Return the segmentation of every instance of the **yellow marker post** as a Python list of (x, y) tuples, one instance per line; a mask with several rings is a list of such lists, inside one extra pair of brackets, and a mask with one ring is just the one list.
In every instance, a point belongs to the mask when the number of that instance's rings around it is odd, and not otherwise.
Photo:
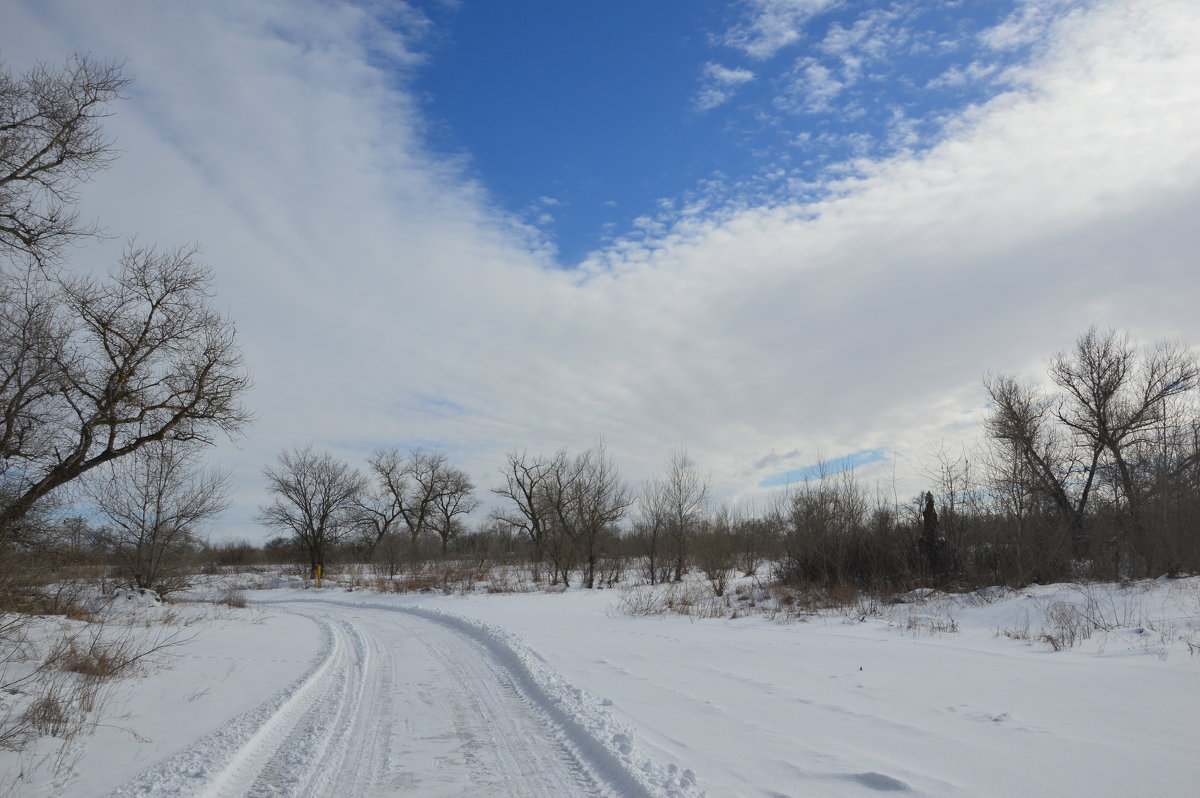
[(316, 570), (316, 587), (319, 589), (321, 585), (322, 565), (318, 564)]

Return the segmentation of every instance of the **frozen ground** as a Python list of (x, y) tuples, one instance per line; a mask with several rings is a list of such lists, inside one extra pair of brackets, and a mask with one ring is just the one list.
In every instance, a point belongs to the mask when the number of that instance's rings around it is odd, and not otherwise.
[(17, 796), (482, 795), (872, 796), (884, 791), (933, 796), (1193, 796), (1200, 778), (1200, 578), (1098, 587), (1051, 586), (965, 597), (928, 596), (913, 603), (825, 613), (783, 624), (760, 617), (696, 620), (681, 616), (631, 617), (616, 611), (626, 597), (619, 590), (460, 596), (393, 596), (335, 589), (251, 591), (252, 608), (222, 611), (174, 654), (172, 666), (116, 686), (120, 716), (72, 746), (75, 775), (66, 781), (44, 774), (18, 780), (18, 770), (52, 751), (50, 740), (22, 757), (0, 753), (0, 783)]

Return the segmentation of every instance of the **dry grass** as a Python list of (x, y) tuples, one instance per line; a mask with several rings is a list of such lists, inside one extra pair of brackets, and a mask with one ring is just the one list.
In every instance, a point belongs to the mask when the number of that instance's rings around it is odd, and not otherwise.
[(232, 608), (243, 609), (248, 606), (248, 601), (245, 593), (241, 590), (231, 587), (223, 590), (215, 601), (218, 604)]
[[(91, 731), (99, 720), (114, 680), (135, 674), (158, 661), (156, 655), (187, 640), (182, 635), (182, 626), (174, 626), (169, 615), (146, 622), (131, 618), (120, 624), (109, 621), (52, 621), (48, 619), (8, 614), (0, 616), (0, 686), (5, 698), (0, 703), (0, 748), (20, 751), (39, 736), (51, 736), (67, 742)], [(46, 624), (58, 624), (57, 632), (46, 637)], [(35, 626), (40, 625), (42, 644), (35, 642)]]
[(636, 616), (652, 616), (668, 614), (678, 614), (693, 620), (739, 616), (730, 596), (717, 596), (706, 582), (672, 582), (652, 586), (645, 585), (620, 588), (617, 601), (610, 610), (613, 614)]

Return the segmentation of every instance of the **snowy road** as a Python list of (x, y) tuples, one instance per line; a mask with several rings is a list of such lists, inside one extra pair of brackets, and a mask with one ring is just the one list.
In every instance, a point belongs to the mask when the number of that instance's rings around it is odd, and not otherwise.
[(306, 675), (264, 703), (148, 769), (131, 782), (113, 792), (112, 796), (365, 796), (406, 795), (619, 796), (648, 794), (626, 767), (553, 701), (528, 673), (515, 653), (483, 632), (443, 616), (411, 608), (346, 606), (321, 602), (285, 602), (276, 607), (310, 618), (322, 635), (321, 651)]

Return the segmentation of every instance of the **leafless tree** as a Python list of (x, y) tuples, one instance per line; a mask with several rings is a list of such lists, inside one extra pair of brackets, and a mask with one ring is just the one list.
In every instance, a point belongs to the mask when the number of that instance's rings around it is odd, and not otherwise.
[(199, 541), (198, 535), (203, 524), (220, 514), (228, 505), (229, 474), (220, 470), (201, 468), (198, 448), (175, 442), (155, 442), (140, 449), (132, 455), (106, 464), (85, 481), (85, 495), (101, 514), (109, 529), (108, 539), (124, 577), (131, 586), (156, 590), (163, 594), (187, 586), (184, 557)]
[(594, 588), (605, 534), (611, 532), (624, 516), (633, 499), (629, 489), (620, 478), (615, 465), (604, 444), (600, 444), (573, 457), (562, 452), (552, 461), (549, 478), (544, 483), (542, 498), (551, 518), (549, 551), (559, 576), (567, 585), (576, 557), (583, 561), (583, 585), (588, 588)]
[(64, 245), (97, 232), (94, 226), (81, 223), (74, 208), (79, 184), (106, 166), (113, 157), (112, 142), (104, 135), (101, 122), (109, 114), (109, 107), (129, 81), (123, 74), (121, 64), (100, 62), (78, 55), (62, 68), (39, 65), (18, 76), (0, 67), (0, 256), (30, 259), (43, 267), (54, 261)]
[(445, 490), (445, 473), (448, 467), (446, 455), (440, 452), (428, 452), (416, 447), (410, 452), (404, 466), (407, 478), (407, 494), (401, 497), (400, 505), (404, 521), (409, 533), (411, 565), (415, 571), (418, 565), (418, 548), (421, 537), (426, 533), (432, 531), (438, 499)]
[(540, 455), (532, 456), (525, 452), (510, 452), (502, 472), (505, 480), (504, 487), (492, 489), (493, 493), (512, 502), (514, 507), (498, 508), (494, 514), (495, 518), (524, 533), (533, 545), (534, 581), (540, 581), (540, 570), (544, 555), (543, 551), (545, 534), (548, 523), (548, 509), (541, 499), (545, 484), (551, 473), (553, 461)]
[(1064, 393), (1055, 415), (1085, 447), (1104, 450), (1111, 459), (1129, 519), (1129, 532), (1135, 545), (1140, 545), (1144, 537), (1143, 501), (1147, 489), (1139, 473), (1139, 452), (1153, 442), (1154, 433), (1166, 420), (1170, 399), (1195, 389), (1200, 370), (1195, 357), (1181, 346), (1161, 343), (1140, 356), (1128, 336), (1112, 330), (1101, 332), (1093, 327), (1078, 339), (1073, 350), (1053, 357), (1049, 369), (1050, 376)]
[(676, 450), (668, 461), (665, 473), (657, 482), (656, 486), (646, 494), (646, 498), (656, 502), (654, 513), (661, 518), (664, 541), (667, 547), (666, 555), (670, 560), (673, 580), (680, 582), (686, 572), (689, 547), (694, 534), (706, 517), (710, 486), (710, 477), (697, 466), (687, 455), (686, 451)]
[(441, 539), (441, 552), (444, 559), (447, 552), (449, 541), (457, 536), (463, 530), (461, 517), (474, 511), (479, 505), (479, 501), (473, 496), (474, 486), (467, 474), (457, 468), (446, 467), (443, 477), (443, 488), (435, 499), (435, 512), (432, 527)]
[(212, 272), (196, 262), (193, 249), (159, 253), (149, 249), (130, 249), (108, 280), (77, 278), (51, 285), (33, 282), (7, 286), (6, 303), (0, 350), (13, 358), (0, 361), (0, 484), (4, 502), (0, 510), (0, 538), (41, 498), (92, 469), (158, 441), (213, 443), (217, 434), (237, 435), (252, 416), (239, 402), (250, 384), (236, 340), (234, 324), (211, 309)]
[(355, 502), (354, 514), (366, 547), (373, 552), (380, 545), (391, 540), (398, 524), (404, 522), (403, 506), (409, 493), (404, 458), (397, 449), (375, 451), (368, 460), (369, 471), (374, 482), (362, 492)]
[(575, 481), (581, 476), (574, 466), (571, 456), (565, 450), (561, 450), (548, 462), (545, 477), (541, 482), (535, 501), (544, 520), (542, 546), (542, 552), (549, 558), (551, 565), (551, 583), (569, 586), (571, 572), (575, 569), (579, 555), (578, 532), (574, 519), (573, 500), (576, 494)]
[[(1047, 506), (1068, 527), (1073, 556), (1080, 559), (1088, 553), (1088, 536), (1085, 523), (1094, 491), (1097, 468), (1103, 452), (1103, 446), (1071, 439), (1057, 424), (1055, 399), (1010, 375), (998, 375), (984, 380), (992, 404), (985, 422), (985, 432), (1001, 447), (993, 455), (992, 481), (1013, 512), (1019, 512), (1020, 531), (1024, 531), (1029, 514), (1035, 506)], [(1045, 541), (1034, 541), (1036, 551), (1046, 553)]]
[(775, 555), (782, 525), (778, 514), (771, 509), (756, 512), (752, 507), (739, 505), (729, 508), (729, 519), (736, 545), (736, 564), (743, 577), (754, 577), (764, 562)]
[[(1200, 462), (1200, 452), (1193, 445), (1196, 413), (1180, 400), (1195, 390), (1200, 374), (1195, 356), (1181, 346), (1162, 343), (1140, 352), (1126, 334), (1092, 328), (1078, 338), (1073, 348), (1052, 358), (1047, 371), (1058, 390), (1053, 396), (1043, 394), (1009, 376), (991, 377), (985, 382), (993, 403), (985, 428), (1002, 449), (993, 455), (1009, 480), (1028, 480), (1027, 489), (1009, 484), (1000, 493), (1010, 506), (1016, 498), (1034, 510), (1046, 504), (1069, 526), (1072, 555), (1080, 563), (1090, 554), (1092, 539), (1088, 526), (1099, 521), (1093, 505), (1112, 508), (1121, 558), (1136, 553), (1148, 569), (1152, 559), (1147, 533), (1149, 507), (1164, 511), (1157, 498), (1173, 491)], [(1026, 506), (1022, 504), (1021, 528), (1025, 528)]]
[(437, 533), (442, 539), (443, 554), (449, 541), (458, 531), (459, 516), (472, 512), (478, 505), (472, 494), (475, 487), (465, 473), (449, 464), (445, 453), (414, 448), (405, 456), (395, 449), (379, 450), (368, 460), (375, 479), (374, 489), (359, 499), (356, 514), (376, 545), (387, 540), (401, 522), (408, 533), (410, 566), (418, 568), (420, 539), (427, 533)]
[(663, 539), (668, 518), (665, 501), (662, 496), (662, 482), (657, 479), (650, 479), (643, 486), (638, 499), (638, 514), (634, 522), (634, 531), (642, 542), (646, 559), (645, 565), (647, 581), (652, 585), (670, 578), (670, 568), (663, 565), (661, 554)]
[(793, 487), (789, 494), (783, 557), (778, 567), (782, 580), (817, 583), (832, 587), (867, 581), (877, 566), (878, 558), (867, 535), (871, 502), (852, 468), (836, 470), (826, 461), (818, 461), (815, 477)]
[(39, 66), (19, 76), (0, 70), (0, 541), (21, 541), (21, 519), (58, 488), (96, 468), (159, 441), (211, 442), (218, 433), (236, 436), (251, 417), (239, 403), (249, 384), (232, 323), (211, 309), (212, 273), (197, 262), (195, 248), (161, 251), (131, 245), (107, 279), (70, 275), (60, 258), (64, 245), (95, 233), (95, 227), (81, 224), (74, 210), (79, 185), (109, 162), (112, 152), (100, 124), (126, 82), (120, 66), (78, 57), (61, 69)]
[(315, 576), (318, 566), (325, 566), (328, 548), (346, 538), (355, 528), (358, 499), (366, 487), (366, 480), (357, 470), (325, 453), (316, 453), (310, 446), (303, 449), (284, 450), (279, 456), (277, 466), (264, 468), (269, 490), (274, 496), (272, 502), (259, 508), (258, 519), (267, 526), (292, 535), (308, 555), (311, 573)]
[(734, 569), (738, 552), (738, 540), (742, 522), (737, 513), (726, 505), (722, 505), (713, 513), (711, 518), (700, 524), (694, 533), (693, 545), (695, 562), (708, 580), (715, 596), (720, 597), (725, 595), (729, 579)]

